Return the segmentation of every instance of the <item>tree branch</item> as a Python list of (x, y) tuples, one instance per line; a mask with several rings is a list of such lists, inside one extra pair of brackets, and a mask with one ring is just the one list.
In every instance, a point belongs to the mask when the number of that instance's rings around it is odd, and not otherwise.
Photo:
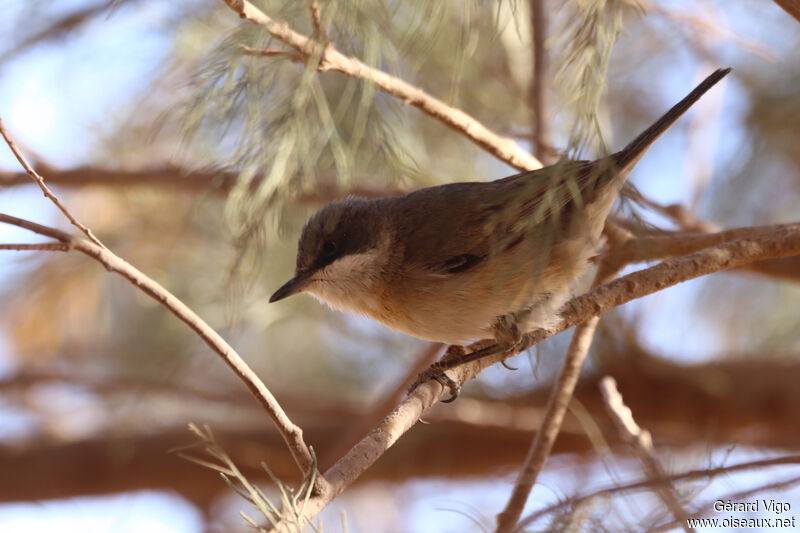
[(365, 64), (356, 58), (342, 54), (330, 43), (322, 43), (294, 31), (287, 22), (274, 20), (247, 0), (222, 0), (242, 18), (256, 24), (263, 25), (272, 36), (294, 49), (306, 58), (319, 57), (318, 71), (332, 70), (373, 83), (386, 92), (419, 109), (423, 112), (439, 120), (452, 129), (464, 135), (480, 147), (518, 170), (533, 170), (543, 167), (538, 160), (519, 146), (513, 139), (498, 135), (468, 114), (437, 99), (420, 89), (398, 78)]
[(44, 243), (22, 244), (23, 243), (0, 244), (0, 250), (29, 251), (69, 251), (69, 247), (65, 243), (57, 242), (50, 242), (48, 243)]

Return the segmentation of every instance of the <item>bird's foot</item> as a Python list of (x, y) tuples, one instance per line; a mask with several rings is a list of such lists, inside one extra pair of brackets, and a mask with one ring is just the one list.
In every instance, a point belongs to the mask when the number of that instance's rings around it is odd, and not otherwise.
[[(419, 373), (414, 381), (408, 389), (408, 394), (411, 394), (417, 388), (424, 383), (432, 379), (438, 381), (444, 388), (448, 389), (450, 393), (450, 398), (441, 401), (444, 403), (451, 403), (458, 397), (460, 390), (460, 385), (457, 383), (444, 372), (448, 368), (443, 365), (443, 361), (437, 361), (425, 370)], [(463, 348), (459, 346), (458, 348)]]
[[(409, 388), (407, 393), (411, 394), (417, 387), (433, 378), (450, 391), (450, 397), (442, 403), (450, 403), (458, 397), (460, 390), (460, 385), (454, 380), (445, 374), (445, 371), (454, 368), (463, 364), (501, 353), (516, 353), (528, 349), (532, 344), (530, 335), (526, 333), (515, 336), (514, 342), (509, 344), (484, 340), (472, 344), (467, 348), (457, 345), (450, 345), (440, 361), (433, 363), (430, 367), (419, 374)], [(503, 365), (511, 370), (516, 370), (516, 368), (510, 367), (502, 360)]]

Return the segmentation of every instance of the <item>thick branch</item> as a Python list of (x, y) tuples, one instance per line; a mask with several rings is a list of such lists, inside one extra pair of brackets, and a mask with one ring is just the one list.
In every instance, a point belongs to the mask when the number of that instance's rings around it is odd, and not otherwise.
[(398, 78), (365, 64), (356, 58), (342, 54), (330, 43), (324, 44), (294, 31), (287, 22), (274, 20), (247, 0), (222, 0), (242, 18), (256, 24), (263, 25), (272, 36), (299, 52), (306, 58), (319, 57), (319, 70), (334, 70), (355, 78), (371, 82), (386, 92), (419, 109), (425, 113), (439, 120), (452, 129), (466, 136), (476, 144), (502, 161), (519, 170), (533, 170), (543, 167), (538, 160), (519, 146), (513, 139), (498, 135), (468, 114), (437, 99), (420, 89)]

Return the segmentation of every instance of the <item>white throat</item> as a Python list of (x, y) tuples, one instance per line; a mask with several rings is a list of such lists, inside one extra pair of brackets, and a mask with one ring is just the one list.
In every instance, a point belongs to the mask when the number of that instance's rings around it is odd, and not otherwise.
[(387, 251), (381, 246), (359, 253), (347, 255), (336, 260), (313, 275), (309, 283), (304, 290), (319, 300), (338, 310), (347, 311), (363, 315), (376, 316), (381, 308), (378, 283), (387, 257)]

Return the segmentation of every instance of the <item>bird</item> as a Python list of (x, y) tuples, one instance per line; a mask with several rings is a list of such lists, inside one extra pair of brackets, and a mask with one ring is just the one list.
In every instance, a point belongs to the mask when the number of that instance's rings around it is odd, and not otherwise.
[(655, 141), (706, 92), (732, 70), (718, 68), (685, 97), (621, 150), (593, 161), (563, 159), (550, 166), (492, 181), (453, 183), (419, 189), (409, 194), (369, 199), (350, 197), (328, 203), (308, 219), (299, 238), (294, 276), (269, 297), (273, 303), (303, 291), (335, 309), (366, 316), (416, 338), (458, 346), (489, 338), (502, 350), (514, 347), (526, 331), (554, 326), (559, 320), (558, 311), (568, 298), (572, 285), (587, 269), (600, 244), (604, 223), (632, 168)]

